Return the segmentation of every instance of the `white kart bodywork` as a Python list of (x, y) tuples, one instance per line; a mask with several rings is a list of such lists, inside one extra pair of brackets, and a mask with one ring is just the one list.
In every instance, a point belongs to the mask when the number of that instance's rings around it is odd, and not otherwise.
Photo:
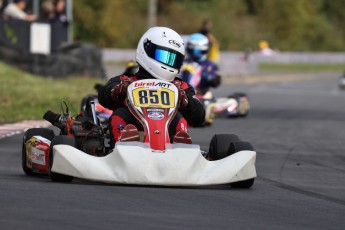
[(58, 145), (54, 146), (53, 153), (54, 157), (52, 171), (58, 173), (72, 176), (78, 178), (109, 183), (133, 184), (142, 185), (191, 186), (225, 184), (250, 179), (256, 177), (255, 160), (256, 162), (256, 152), (252, 151), (241, 151), (220, 160), (212, 161), (206, 159), (202, 156), (199, 145), (179, 144), (167, 144), (167, 148), (165, 152), (152, 152), (147, 143), (135, 142), (118, 142), (112, 152), (106, 156), (102, 157), (97, 157), (89, 155), (73, 147), (66, 145)]

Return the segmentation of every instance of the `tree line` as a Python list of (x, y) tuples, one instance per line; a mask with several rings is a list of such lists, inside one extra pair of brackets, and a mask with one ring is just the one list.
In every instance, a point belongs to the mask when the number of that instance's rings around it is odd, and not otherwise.
[[(257, 49), (259, 40), (267, 40), (272, 48), (284, 51), (345, 51), (345, 0), (157, 0), (157, 26), (167, 26), (182, 34), (190, 34), (198, 31), (204, 18), (213, 21), (212, 32), (219, 41), (221, 50), (242, 51), (246, 49)], [(74, 24), (73, 22), (75, 40), (94, 43), (102, 47), (125, 48), (135, 49), (140, 36), (146, 31), (148, 22), (148, 0), (75, 0), (74, 5)]]

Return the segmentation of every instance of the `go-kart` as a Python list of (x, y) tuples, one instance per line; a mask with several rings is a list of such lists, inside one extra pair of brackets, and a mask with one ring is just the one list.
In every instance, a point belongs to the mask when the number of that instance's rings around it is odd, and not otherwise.
[(198, 93), (197, 96), (204, 106), (206, 111), (205, 120), (205, 125), (210, 125), (213, 123), (214, 119), (217, 115), (225, 115), (230, 118), (231, 117), (235, 118), (238, 117), (246, 117), (250, 110), (250, 105), (248, 97), (245, 93), (235, 93), (230, 95), (226, 98), (218, 98), (214, 97), (211, 91), (207, 91), (204, 95)]
[(205, 125), (211, 125), (213, 122), (216, 115), (225, 115), (228, 117), (246, 117), (250, 110), (250, 106), (248, 96), (244, 93), (239, 92), (231, 94), (226, 97), (222, 98), (218, 98), (214, 97), (212, 91), (207, 87), (202, 87), (200, 86), (206, 82), (212, 82), (208, 79), (212, 75), (216, 79), (217, 83), (206, 83), (213, 87), (218, 87), (220, 81), (220, 76), (214, 72), (208, 72), (204, 73), (203, 66), (196, 62), (191, 62), (183, 65), (181, 72), (180, 77), (187, 82), (196, 89), (196, 95), (203, 104), (205, 108), (206, 112), (205, 121)]
[[(168, 125), (177, 112), (178, 102), (178, 90), (175, 85), (169, 82), (153, 79), (134, 81), (128, 87), (126, 104), (131, 112), (142, 123), (143, 131), (140, 141), (125, 141), (121, 138), (115, 145), (112, 151), (104, 155), (96, 155), (85, 152), (76, 144), (75, 137), (66, 135), (53, 136), (46, 135), (48, 131), (29, 136), (29, 134), (24, 135), (23, 156), (23, 171), (30, 170), (35, 173), (40, 170), (40, 166), (46, 166), (48, 173), (53, 181), (59, 181), (70, 182), (74, 177), (108, 183), (116, 183), (146, 185), (177, 186), (191, 186), (229, 184), (233, 187), (248, 188), (253, 185), (256, 175), (255, 163), (256, 159), (256, 153), (248, 142), (243, 141), (235, 134), (217, 134), (213, 136), (208, 151), (202, 151), (199, 145), (193, 144), (187, 144), (183, 141), (179, 142), (177, 136), (189, 137), (188, 133), (177, 133), (172, 144), (168, 132)], [(37, 140), (38, 144), (32, 144)]]

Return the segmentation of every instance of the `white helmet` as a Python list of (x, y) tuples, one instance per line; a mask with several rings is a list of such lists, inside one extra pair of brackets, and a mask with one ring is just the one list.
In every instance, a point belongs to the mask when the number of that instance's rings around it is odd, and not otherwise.
[(139, 42), (137, 47), (136, 58), (137, 63), (153, 76), (155, 78), (169, 81), (173, 81), (179, 72), (184, 60), (185, 54), (185, 49), (183, 40), (179, 34), (173, 30), (169, 28), (163, 27), (153, 27), (148, 30), (141, 38)]

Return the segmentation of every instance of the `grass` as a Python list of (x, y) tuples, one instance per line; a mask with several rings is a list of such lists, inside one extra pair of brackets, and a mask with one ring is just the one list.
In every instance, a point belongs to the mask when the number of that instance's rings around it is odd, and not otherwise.
[(260, 63), (259, 66), (259, 70), (265, 70), (286, 71), (344, 71), (345, 69), (345, 64), (319, 64), (299, 63), (288, 64), (280, 63)]
[(73, 106), (77, 112), (79, 111), (80, 103), (82, 97), (88, 94), (95, 93), (93, 87), (96, 82), (103, 83), (102, 80), (89, 77), (72, 77), (61, 79), (51, 79), (44, 77), (34, 75), (24, 72), (0, 62), (0, 123), (9, 122), (13, 122), (21, 120), (27, 120), (42, 119), (43, 114), (49, 109), (55, 112), (61, 113), (61, 101), (64, 100), (70, 105), (70, 110)]

